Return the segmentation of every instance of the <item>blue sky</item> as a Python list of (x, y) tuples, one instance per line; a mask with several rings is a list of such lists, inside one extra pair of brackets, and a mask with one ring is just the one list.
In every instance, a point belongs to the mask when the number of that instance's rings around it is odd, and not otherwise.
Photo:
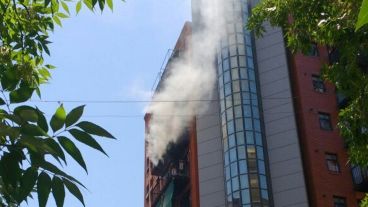
[[(65, 109), (70, 110), (78, 105), (82, 105), (87, 100), (107, 101), (114, 100), (138, 100), (147, 99), (146, 92), (151, 89), (167, 50), (173, 47), (185, 21), (191, 20), (190, 0), (126, 0), (126, 2), (114, 1), (114, 12), (107, 11), (92, 13), (84, 9), (77, 15), (65, 20), (62, 28), (57, 28), (52, 35), (51, 56), (47, 58), (48, 62), (58, 67), (53, 71), (50, 83), (42, 88), (42, 100), (81, 101), (81, 103), (64, 103)], [(87, 103), (84, 119), (100, 124), (118, 138), (118, 141), (98, 139), (111, 158), (109, 158), (94, 150), (81, 146), (89, 171), (88, 175), (70, 158), (66, 171), (78, 178), (87, 186), (88, 191), (84, 191), (86, 206), (91, 207), (138, 207), (143, 206), (144, 137), (143, 104), (131, 103), (113, 103), (105, 104)], [(43, 109), (48, 115), (52, 115), (58, 104), (54, 103), (32, 103)], [(77, 207), (82, 206), (70, 193), (65, 202), (65, 207)], [(55, 207), (54, 201), (51, 196), (47, 206)], [(36, 199), (27, 206), (38, 206)], [(138, 117), (115, 117), (125, 115)]]

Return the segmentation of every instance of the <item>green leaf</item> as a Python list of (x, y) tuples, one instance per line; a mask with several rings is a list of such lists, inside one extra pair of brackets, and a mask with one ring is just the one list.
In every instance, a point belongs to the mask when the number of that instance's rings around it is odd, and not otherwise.
[(113, 1), (111, 0), (106, 0), (108, 6), (112, 11), (113, 9)]
[(87, 121), (83, 121), (75, 125), (82, 129), (86, 132), (90, 134), (93, 134), (99, 136), (111, 138), (115, 139), (115, 137), (108, 132), (106, 130), (99, 126), (93, 123)]
[(45, 0), (45, 7), (46, 7), (50, 4), (51, 0)]
[(98, 150), (106, 155), (107, 155), (105, 151), (103, 149), (93, 137), (87, 133), (83, 131), (76, 129), (73, 129), (69, 130), (69, 133), (79, 141), (97, 150)]
[(54, 132), (55, 132), (62, 128), (65, 122), (66, 117), (66, 113), (64, 108), (62, 104), (58, 107), (58, 108), (55, 113), (52, 117), (50, 121), (50, 125), (53, 131)]
[(26, 135), (35, 136), (48, 136), (48, 134), (42, 130), (39, 126), (31, 124), (26, 124), (22, 125), (20, 129), (21, 129), (21, 133)]
[(71, 194), (72, 193), (83, 205), (84, 207), (85, 205), (84, 201), (83, 196), (78, 187), (73, 183), (66, 179), (63, 179), (65, 185)]
[(83, 184), (73, 177), (67, 174), (51, 163), (44, 160), (40, 162), (39, 163), (40, 167), (41, 167), (46, 170), (57, 175), (68, 179), (79, 184), (80, 185), (85, 188), (85, 186)]
[(53, 18), (54, 22), (60, 26), (61, 28), (62, 26), (60, 19), (59, 20), (58, 16), (54, 15)]
[(52, 149), (55, 154), (54, 155), (61, 158), (64, 162), (65, 164), (66, 162), (65, 156), (64, 152), (60, 146), (54, 139), (48, 138), (46, 139), (45, 140), (45, 144), (46, 144)]
[(33, 122), (37, 122), (38, 120), (38, 114), (35, 108), (29, 106), (23, 105), (21, 106), (19, 106), (14, 109), (14, 114), (15, 114), (21, 117), (23, 120)]
[(29, 167), (24, 173), (22, 177), (21, 184), (21, 189), (20, 194), (18, 200), (19, 204), (20, 203), (27, 198), (26, 197), (30, 194), (34, 187), (36, 183), (38, 175), (37, 169), (33, 167)]
[(70, 15), (69, 7), (68, 6), (65, 2), (61, 1), (61, 4), (64, 10)]
[(56, 15), (61, 18), (69, 18), (69, 16), (63, 13), (57, 13)]
[(45, 207), (47, 203), (48, 198), (51, 190), (51, 179), (47, 173), (43, 172), (39, 175), (37, 185), (38, 200), (39, 202), (39, 207)]
[(11, 92), (10, 93), (10, 102), (13, 103), (19, 103), (24, 102), (30, 99), (33, 93), (34, 89), (32, 89), (28, 87), (20, 87), (20, 88)]
[(61, 136), (57, 138), (59, 139), (58, 140), (61, 145), (68, 154), (72, 156), (72, 157), (80, 166), (84, 168), (84, 170), (88, 173), (86, 165), (81, 153), (80, 152), (79, 150), (71, 140), (65, 137)]
[(66, 117), (65, 123), (66, 127), (68, 127), (74, 124), (79, 120), (83, 113), (85, 105), (80, 106), (75, 108), (71, 111), (70, 112)]
[(368, 23), (368, 0), (363, 0), (362, 3), (358, 17), (358, 20), (356, 24), (356, 28), (355, 31), (359, 30), (361, 27)]
[(83, 0), (84, 4), (88, 7), (88, 10), (89, 8), (92, 12), (93, 10), (92, 0)]
[(41, 111), (37, 108), (36, 110), (38, 115), (38, 119), (37, 123), (39, 127), (45, 131), (47, 134), (48, 130), (48, 124), (46, 119), (42, 111)]
[(64, 203), (65, 195), (65, 191), (63, 181), (59, 178), (55, 176), (54, 175), (52, 182), (52, 193), (56, 203), (57, 207), (63, 207)]
[(76, 5), (76, 13), (78, 14), (82, 7), (82, 3), (83, 2), (79, 1), (78, 2)]

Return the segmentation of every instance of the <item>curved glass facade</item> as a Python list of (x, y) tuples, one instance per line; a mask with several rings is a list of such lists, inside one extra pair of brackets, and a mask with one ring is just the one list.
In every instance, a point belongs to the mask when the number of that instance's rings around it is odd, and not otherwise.
[(221, 109), (221, 118), (223, 139), (224, 161), (225, 186), (228, 206), (240, 206), (244, 207), (257, 206), (261, 207), (271, 206), (270, 195), (269, 173), (266, 166), (264, 136), (261, 122), (259, 93), (257, 84), (256, 69), (254, 63), (253, 46), (251, 33), (244, 28), (248, 17), (248, 4), (247, 0), (230, 0), (226, 10), (226, 36), (221, 41), (221, 46), (218, 50), (218, 77), (219, 93)]

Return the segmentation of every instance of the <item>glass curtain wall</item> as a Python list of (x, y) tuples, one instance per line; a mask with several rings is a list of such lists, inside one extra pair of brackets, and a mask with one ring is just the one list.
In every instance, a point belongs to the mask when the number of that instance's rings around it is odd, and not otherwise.
[(267, 168), (264, 138), (260, 108), (259, 91), (257, 86), (256, 67), (254, 63), (255, 58), (253, 52), (252, 34), (244, 28), (248, 18), (249, 12), (247, 0), (223, 0), (228, 2), (226, 8), (226, 30), (227, 34), (221, 41), (221, 45), (217, 53), (219, 93), (221, 109), (221, 118), (223, 139), (224, 161), (225, 186), (227, 197), (227, 206), (255, 207), (257, 206), (262, 207), (271, 206), (269, 176)]

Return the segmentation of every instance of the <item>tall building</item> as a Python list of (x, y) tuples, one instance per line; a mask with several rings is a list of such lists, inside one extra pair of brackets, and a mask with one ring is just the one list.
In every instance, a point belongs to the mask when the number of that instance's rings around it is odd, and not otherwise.
[[(329, 63), (331, 56), (327, 48), (311, 44), (310, 54), (291, 54), (285, 46), (284, 36), (281, 28), (273, 28), (265, 24), (266, 31), (262, 38), (257, 38), (243, 27), (255, 2), (244, 0), (233, 0), (225, 9), (227, 13), (224, 28), (226, 35), (221, 41), (216, 57), (217, 79), (213, 100), (208, 102), (208, 112), (211, 116), (196, 116), (177, 143), (169, 145), (167, 153), (158, 165), (154, 166), (146, 155), (145, 168), (145, 207), (167, 206), (184, 207), (188, 206), (199, 207), (219, 207), (223, 206), (260, 207), (325, 207), (329, 206), (342, 207), (357, 207), (359, 201), (368, 190), (368, 171), (349, 164), (345, 144), (336, 126), (339, 107), (343, 107), (345, 100), (338, 96), (332, 84), (322, 81), (320, 71), (323, 64)], [(171, 57), (171, 61), (180, 56), (181, 51), (191, 49), (191, 33), (201, 29), (201, 11), (198, 7), (199, 0), (192, 0), (193, 24), (186, 23)], [(147, 135), (149, 134), (150, 114), (145, 117)], [(165, 81), (165, 72), (161, 79), (161, 83)], [(169, 60), (166, 70), (171, 70)]]

